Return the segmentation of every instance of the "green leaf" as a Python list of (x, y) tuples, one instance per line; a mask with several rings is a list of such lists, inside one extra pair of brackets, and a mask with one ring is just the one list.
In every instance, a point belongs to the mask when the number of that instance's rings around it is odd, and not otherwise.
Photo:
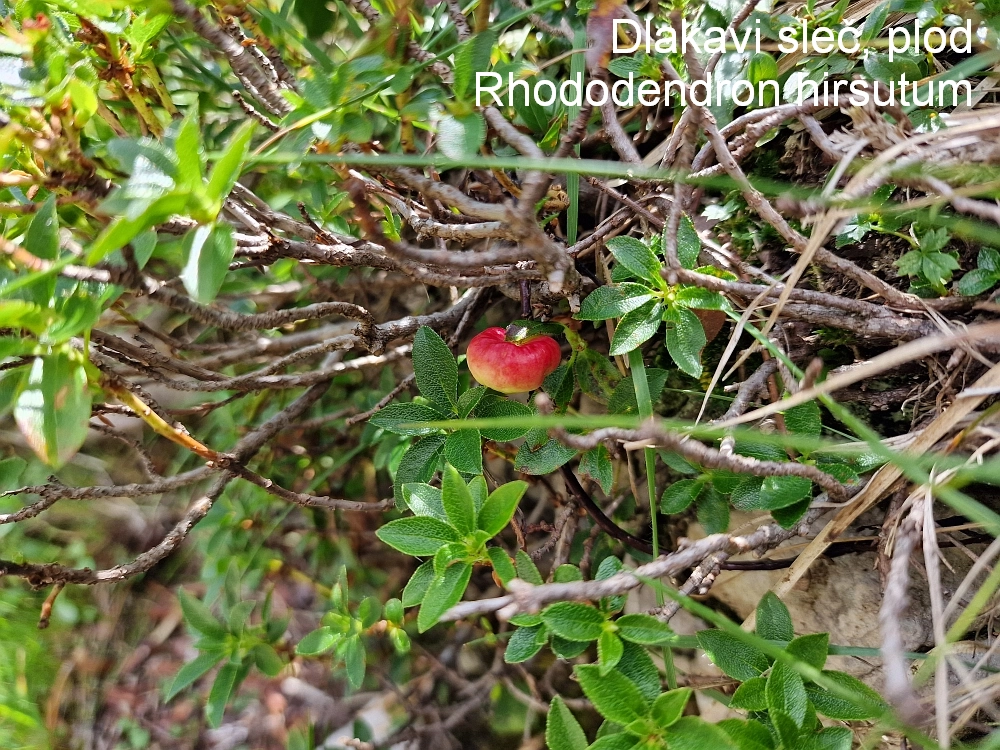
[(468, 484), (469, 491), (473, 499), (473, 505), (477, 514), (477, 518), (483, 506), (488, 498), (489, 493), (485, 478), (481, 475), (477, 475), (472, 478)]
[(587, 740), (583, 730), (560, 696), (555, 695), (550, 704), (546, 724), (545, 740), (549, 750), (579, 750), (586, 747)]
[(90, 246), (87, 257), (87, 262), (92, 265), (98, 263), (109, 253), (124, 246), (138, 234), (151, 225), (160, 214), (167, 214), (166, 210), (158, 213), (151, 208), (143, 214), (134, 218), (119, 216), (113, 220)]
[(414, 337), (412, 359), (417, 386), (421, 394), (433, 402), (441, 409), (450, 414), (457, 406), (457, 364), (448, 346), (440, 336), (427, 326), (421, 326)]
[(489, 71), (492, 51), (497, 42), (498, 36), (495, 29), (487, 29), (477, 34), (460, 45), (455, 55), (453, 92), (456, 99), (462, 99), (468, 95), (476, 79), (476, 73)]
[(923, 254), (921, 270), (924, 277), (933, 285), (940, 285), (951, 280), (953, 271), (961, 268), (958, 260), (950, 254), (937, 252)]
[(701, 479), (685, 479), (674, 482), (665, 489), (661, 497), (660, 506), (661, 513), (665, 515), (672, 515), (680, 513), (687, 509), (696, 499), (706, 484)]
[(290, 617), (285, 617), (269, 619), (266, 622), (266, 627), (264, 637), (268, 643), (275, 643), (284, 635), (287, 629)]
[[(527, 613), (516, 615), (510, 619), (511, 624), (521, 627), (533, 627), (543, 625), (540, 614), (535, 613), (531, 614)], [(545, 634), (547, 638), (547, 629)]]
[(480, 148), (485, 142), (486, 132), (486, 125), (482, 115), (474, 112), (466, 115), (456, 116), (447, 115), (438, 122), (437, 131), (437, 145), (440, 152), (450, 159), (458, 160), (478, 156)]
[(975, 296), (983, 293), (994, 287), (1000, 278), (999, 273), (980, 268), (970, 270), (958, 281), (957, 288), (960, 294), (964, 296)]
[(178, 187), (188, 192), (200, 191), (203, 187), (202, 160), (200, 132), (197, 114), (197, 108), (191, 108), (188, 113), (180, 123), (173, 146), (177, 156), (177, 163), (176, 182)]
[(774, 592), (768, 591), (761, 599), (756, 610), (756, 634), (762, 638), (768, 640), (788, 642), (794, 638), (793, 625), (789, 611), (787, 607)]
[(759, 84), (766, 81), (778, 79), (778, 67), (774, 58), (766, 52), (761, 51), (753, 54), (750, 59), (747, 72), (747, 78), (756, 90)]
[(562, 583), (575, 582), (584, 580), (583, 575), (579, 568), (571, 564), (565, 563), (557, 567), (552, 576), (552, 580), (557, 583)]
[(169, 702), (179, 693), (188, 687), (205, 674), (214, 666), (226, 657), (216, 652), (203, 652), (193, 660), (187, 663), (178, 671), (165, 695), (164, 702)]
[(221, 288), (229, 269), (229, 265), (233, 259), (236, 245), (232, 227), (227, 224), (200, 225), (185, 235), (183, 243), (186, 259), (186, 264), (180, 276), (185, 288), (194, 299), (203, 304), (212, 303)]
[(882, 52), (870, 52), (864, 59), (864, 70), (872, 79), (887, 84), (894, 83), (901, 80), (901, 76), (905, 75), (909, 81), (919, 81), (922, 75), (918, 66), (912, 59), (897, 54), (891, 62), (889, 58), (889, 54)]
[(878, 37), (883, 29), (888, 15), (891, 3), (889, 2), (882, 2), (874, 8), (865, 20), (862, 30), (860, 42), (864, 44)]
[(180, 588), (178, 595), (185, 621), (190, 628), (204, 635), (222, 637), (226, 631), (224, 625), (216, 618), (212, 614), (207, 606), (184, 590)]
[(696, 716), (683, 716), (669, 728), (669, 750), (734, 750), (738, 750), (727, 734), (720, 728)]
[(632, 57), (618, 57), (608, 63), (607, 69), (615, 75), (620, 78), (628, 79), (629, 73), (633, 74), (637, 78), (642, 68), (642, 55), (637, 55)]
[(588, 476), (597, 483), (606, 494), (610, 494), (613, 483), (613, 466), (610, 455), (606, 447), (602, 444), (583, 453), (581, 457), (578, 469), (581, 475)]
[(661, 694), (652, 705), (651, 716), (658, 726), (665, 728), (670, 727), (679, 720), (693, 692), (690, 688), (679, 688)]
[(714, 486), (708, 486), (703, 492), (698, 500), (696, 515), (706, 534), (723, 533), (729, 528), (730, 512), (729, 505), (724, 496), (717, 491)]
[(466, 536), (476, 530), (476, 513), (472, 497), (467, 485), (458, 472), (452, 465), (448, 464), (445, 468), (442, 479), (442, 503), (450, 525), (457, 531), (460, 536)]
[(793, 505), (810, 496), (812, 488), (812, 482), (807, 478), (795, 476), (770, 476), (765, 478), (761, 486), (757, 508), (763, 510), (773, 510), (787, 507)]
[(760, 460), (781, 461), (787, 460), (787, 456), (784, 451), (780, 446), (772, 444), (754, 442), (749, 440), (740, 439), (736, 441), (735, 450), (737, 454), (756, 458)]
[(568, 447), (554, 439), (548, 439), (546, 431), (542, 429), (537, 431), (538, 436), (545, 440), (539, 445), (533, 445), (530, 435), (520, 447), (515, 457), (514, 467), (516, 471), (533, 475), (545, 475), (550, 474), (573, 458), (576, 454), (576, 450)]
[(472, 574), (472, 564), (465, 562), (450, 565), (443, 576), (435, 578), (427, 591), (420, 608), (417, 622), (419, 632), (423, 633), (437, 623), (440, 618), (446, 611), (459, 602), (467, 587)]
[(715, 292), (699, 287), (689, 286), (679, 288), (674, 297), (674, 304), (685, 308), (709, 310), (726, 310), (729, 306), (725, 298), (721, 293)]
[[(945, 227), (940, 227), (935, 229), (931, 229), (920, 237), (919, 242), (920, 250), (926, 254), (931, 254), (939, 252), (946, 246), (950, 239), (950, 235), (948, 231)], [(908, 62), (904, 56), (900, 62)]]
[(349, 685), (352, 690), (359, 690), (363, 683), (366, 668), (365, 659), (365, 650), (359, 635), (354, 635), (346, 640), (343, 658)]
[(601, 633), (597, 643), (598, 660), (598, 664), (601, 674), (606, 674), (617, 666), (623, 654), (623, 644), (621, 639), (611, 630), (606, 630)]
[(250, 615), (257, 604), (253, 599), (239, 602), (232, 607), (228, 614), (227, 619), (228, 629), (230, 633), (237, 637), (241, 636), (249, 620)]
[(443, 546), (436, 552), (434, 558), (433, 557), (435, 577), (443, 576), (450, 564), (458, 560), (464, 560), (467, 554), (465, 545), (460, 543), (451, 543)]
[(806, 687), (807, 696), (818, 712), (831, 718), (847, 721), (857, 721), (875, 718), (881, 715), (887, 710), (887, 706), (879, 694), (852, 676), (838, 671), (824, 670), (822, 675), (851, 693), (855, 698), (855, 702), (850, 702), (824, 689), (812, 684)]
[(807, 497), (798, 503), (785, 508), (772, 510), (771, 514), (774, 520), (784, 529), (791, 529), (808, 511), (812, 503), (811, 497)]
[[(631, 414), (639, 412), (631, 372), (616, 386), (608, 404), (608, 412), (612, 414)], [(659, 400), (669, 375), (668, 371), (660, 368), (647, 367), (646, 371), (648, 387), (652, 403), (655, 405)]]
[(603, 613), (592, 606), (576, 602), (558, 602), (547, 607), (542, 613), (542, 618), (544, 622), (552, 632), (567, 640), (579, 642), (590, 642), (598, 639), (603, 631), (606, 619)]
[(431, 435), (414, 442), (404, 454), (397, 468), (394, 483), (394, 494), (398, 501), (402, 499), (402, 486), (407, 483), (416, 482), (428, 482), (434, 474), (442, 454), (445, 441), (445, 435)]
[(382, 603), (376, 596), (369, 596), (364, 599), (359, 606), (358, 610), (357, 619), (360, 620), (362, 629), (366, 630), (372, 626), (382, 618)]
[(848, 727), (827, 727), (810, 737), (804, 738), (800, 747), (804, 750), (850, 750), (853, 746), (853, 732)]
[[(594, 577), (595, 581), (607, 580), (622, 571), (624, 566), (621, 560), (613, 555), (609, 555), (602, 560)], [(610, 613), (615, 613), (619, 611), (624, 607), (625, 601), (625, 595), (618, 595), (601, 599), (601, 606), (604, 611)]]
[(639, 613), (620, 616), (615, 622), (619, 636), (628, 641), (643, 645), (657, 645), (669, 642), (674, 638), (674, 633), (668, 625), (652, 616)]
[(434, 571), (433, 560), (427, 560), (418, 567), (414, 572), (404, 589), (401, 597), (403, 606), (407, 608), (415, 606), (421, 603), (434, 578)]
[(637, 739), (636, 736), (625, 732), (608, 735), (598, 738), (595, 742), (587, 747), (587, 750), (641, 750), (643, 747), (642, 741)]
[(518, 549), (515, 556), (515, 566), (518, 578), (534, 585), (543, 585), (543, 580), (536, 566), (527, 553), (520, 549)]
[(513, 98), (515, 111), (531, 132), (541, 137), (548, 132), (550, 118), (548, 109), (540, 104), (534, 97), (525, 97), (515, 96)]
[(488, 391), (485, 387), (477, 386), (466, 391), (458, 398), (457, 410), (460, 417), (464, 419), (473, 411)]
[(802, 661), (819, 670), (823, 669), (828, 655), (829, 639), (828, 633), (816, 633), (798, 637), (791, 641), (786, 648), (787, 652)]
[(993, 248), (985, 247), (980, 249), (977, 260), (977, 264), (980, 269), (986, 270), (995, 274), (1000, 274), (1000, 252)]
[(767, 712), (769, 717), (783, 748), (798, 748), (801, 732), (795, 721), (787, 714), (779, 709), (772, 708)]
[(446, 415), (427, 405), (410, 402), (396, 402), (388, 405), (369, 418), (369, 423), (392, 433), (400, 435), (425, 435), (438, 432), (437, 428), (405, 427), (401, 425), (424, 422), (441, 421), (447, 419)]
[(0, 492), (6, 492), (18, 487), (20, 483), (19, 480), (23, 472), (27, 465), (26, 461), (18, 456), (14, 456), (0, 461)]
[(24, 439), (40, 459), (55, 470), (62, 467), (77, 453), (87, 437), (91, 412), (91, 398), (86, 371), (81, 361), (61, 352), (36, 358), (31, 365), (26, 382), (15, 403), (13, 416)]
[(900, 274), (906, 276), (916, 276), (922, 273), (922, 264), (923, 254), (918, 250), (913, 250), (906, 253), (895, 262)]
[(384, 525), (376, 531), (376, 536), (385, 543), (403, 553), (416, 556), (434, 555), (443, 544), (460, 541), (455, 529), (442, 521), (429, 517), (414, 517), (394, 520)]
[(574, 391), (574, 376), (573, 371), (568, 364), (563, 363), (545, 378), (542, 385), (543, 390), (552, 397), (557, 409), (562, 409), (566, 407), (572, 398)]
[(715, 725), (725, 732), (739, 750), (774, 750), (775, 745), (773, 737), (764, 725), (754, 720), (725, 719)]
[(502, 549), (498, 547), (490, 547), (487, 552), (494, 570), (503, 585), (506, 586), (509, 581), (517, 576), (517, 572), (512, 561), (506, 552)]
[(617, 384), (621, 381), (622, 377), (616, 366), (609, 361), (606, 357), (588, 348), (578, 354), (574, 366), (574, 374), (582, 392), (592, 399), (602, 404), (607, 404)]
[(560, 659), (568, 661), (574, 659), (579, 656), (589, 648), (590, 643), (582, 641), (573, 641), (565, 639), (555, 634), (551, 634), (550, 641), (550, 646), (553, 653)]
[[(41, 304), (33, 303), (18, 299), (0, 301), (0, 327), (7, 328), (25, 328), (38, 335), (45, 333), (52, 323), (55, 313), (48, 306), (52, 296), (53, 290), (46, 290), (38, 295)], [(26, 344), (23, 353), (31, 353), (32, 347), (29, 342), (18, 338), (19, 343)], [(34, 284), (31, 291), (38, 292), (40, 287)], [(4, 356), (21, 352), (10, 352), (4, 351)], [(5, 340), (15, 344), (10, 339)], [(44, 295), (44, 300), (40, 299)]]
[[(59, 250), (59, 226), (55, 194), (51, 194), (38, 209), (29, 224), (23, 240), (23, 245), (26, 250), (38, 258), (45, 260), (54, 260), (58, 258)], [(54, 290), (55, 286), (54, 276), (50, 281), (50, 289)]]
[(677, 240), (677, 252), (678, 260), (683, 268), (691, 270), (697, 267), (701, 249), (701, 241), (690, 218), (685, 214), (678, 225)]
[(721, 492), (729, 492), (732, 505), (738, 509), (746, 511), (758, 509), (760, 490), (763, 481), (760, 477), (746, 476), (734, 474), (730, 475), (726, 472), (713, 472), (713, 486)]
[(606, 248), (615, 257), (616, 261), (637, 277), (660, 287), (664, 284), (660, 272), (662, 266), (660, 261), (649, 246), (637, 239), (626, 236), (618, 236), (606, 241)]
[(716, 630), (699, 631), (697, 637), (700, 645), (714, 664), (729, 676), (740, 681), (745, 681), (761, 675), (770, 666), (766, 656), (755, 648), (722, 631)]
[(618, 318), (653, 299), (650, 288), (640, 284), (625, 282), (615, 285), (606, 285), (595, 288), (584, 300), (579, 311), (574, 317), (579, 320), (592, 321), (601, 321), (612, 318)]
[[(530, 417), (534, 415), (533, 410), (526, 405), (495, 394), (487, 393), (474, 410), (475, 417), (484, 419), (518, 417)], [(522, 437), (529, 431), (529, 427), (502, 427), (482, 430), (482, 437), (499, 442), (508, 442)]]
[(769, 709), (781, 711), (789, 716), (800, 728), (805, 717), (808, 699), (803, 681), (800, 675), (783, 662), (777, 662), (772, 668), (766, 682), (765, 693)]
[(325, 653), (335, 646), (341, 638), (340, 634), (335, 632), (331, 627), (322, 627), (312, 631), (303, 637), (296, 646), (296, 653), (300, 655), (313, 656)]
[(206, 191), (207, 197), (221, 207), (222, 203), (234, 186), (247, 155), (255, 124), (252, 119), (247, 119), (243, 125), (238, 129), (226, 147), (221, 157), (215, 164), (210, 175)]
[(597, 665), (576, 665), (574, 672), (584, 693), (601, 715), (614, 722), (626, 725), (649, 714), (649, 706), (639, 689), (623, 675), (614, 671), (602, 675)]
[(763, 677), (755, 677), (742, 683), (736, 690), (730, 702), (730, 707), (749, 711), (760, 712), (767, 710), (767, 699), (765, 691), (767, 680)]
[(542, 624), (528, 627), (519, 627), (512, 635), (507, 644), (504, 656), (505, 662), (511, 664), (524, 662), (531, 658), (539, 652), (544, 644), (547, 631)]
[(525, 481), (513, 481), (500, 486), (490, 494), (479, 515), (478, 526), (491, 537), (495, 536), (507, 526), (516, 511), (519, 502), (528, 486)]
[(448, 463), (465, 474), (479, 474), (483, 471), (482, 454), (482, 438), (479, 430), (474, 428), (457, 430), (447, 435), (444, 451)]
[(688, 309), (676, 305), (668, 307), (662, 318), (666, 323), (666, 348), (679, 369), (692, 377), (697, 378), (701, 377), (702, 367), (700, 359), (701, 352), (707, 342), (704, 329), (698, 317)]
[(642, 646), (626, 641), (623, 645), (623, 653), (618, 665), (617, 670), (635, 684), (647, 702), (654, 701), (660, 693), (661, 686), (659, 673), (646, 648)]
[(795, 434), (818, 438), (822, 429), (822, 418), (819, 406), (813, 400), (787, 410), (783, 414), (785, 426), (788, 431)]
[(227, 703), (237, 686), (241, 665), (237, 663), (229, 662), (222, 666), (215, 679), (208, 698), (205, 709), (207, 721), (212, 728), (217, 728), (221, 725)]
[(435, 518), (448, 524), (448, 519), (441, 498), (441, 490), (423, 483), (408, 483), (403, 486), (403, 495), (409, 508), (415, 515)]
[(224, 596), (223, 607), (225, 612), (237, 605), (241, 600), (241, 580), (242, 576), (239, 564), (235, 559), (230, 559), (226, 571), (223, 584), (223, 592)]
[(655, 334), (660, 326), (663, 306), (655, 300), (650, 300), (634, 310), (630, 311), (621, 318), (615, 331), (610, 348), (610, 355), (615, 356), (625, 354), (641, 345)]
[(148, 262), (156, 248), (158, 241), (157, 233), (151, 229), (138, 234), (131, 242), (136, 263), (140, 269), (144, 268)]

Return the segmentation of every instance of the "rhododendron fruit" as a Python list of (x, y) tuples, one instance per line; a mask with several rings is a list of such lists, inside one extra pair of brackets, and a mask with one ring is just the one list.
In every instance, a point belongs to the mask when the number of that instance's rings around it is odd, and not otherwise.
[(553, 338), (543, 335), (524, 335), (524, 329), (513, 327), (507, 329), (496, 327), (489, 328), (472, 338), (467, 351), (467, 363), (472, 374), (480, 384), (502, 393), (516, 393), (538, 389), (546, 377), (558, 367), (562, 356), (560, 346)]

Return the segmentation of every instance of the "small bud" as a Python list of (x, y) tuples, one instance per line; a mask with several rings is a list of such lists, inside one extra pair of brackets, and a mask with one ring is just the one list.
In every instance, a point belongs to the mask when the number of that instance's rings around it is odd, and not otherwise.
[(387, 601), (384, 606), (384, 617), (393, 624), (398, 626), (402, 624), (404, 616), (404, 612), (402, 603), (398, 598), (394, 598)]
[(390, 631), (390, 639), (395, 650), (398, 655), (404, 655), (410, 652), (410, 641), (409, 637), (405, 631), (399, 628), (395, 628)]

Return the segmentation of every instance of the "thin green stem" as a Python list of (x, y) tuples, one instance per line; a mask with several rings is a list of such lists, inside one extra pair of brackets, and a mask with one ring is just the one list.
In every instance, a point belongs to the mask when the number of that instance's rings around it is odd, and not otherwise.
[[(575, 244), (578, 236), (579, 202), (579, 196), (580, 178), (579, 174), (567, 174), (566, 179), (569, 206), (567, 214), (567, 240), (570, 245)], [(570, 73), (571, 79), (575, 79), (577, 73), (583, 74), (585, 66), (585, 56), (581, 53), (572, 55)], [(586, 31), (581, 28), (576, 30), (574, 38), (574, 48), (580, 49), (586, 47)], [(568, 124), (574, 123), (583, 107), (571, 105), (568, 109)], [(580, 154), (580, 147), (578, 143), (573, 149), (578, 158)]]
[[(630, 352), (628, 356), (640, 419), (645, 420), (652, 418), (653, 410), (646, 372), (641, 350), (637, 347)], [(658, 557), (660, 552), (658, 534), (658, 507), (655, 480), (655, 450), (651, 448), (644, 448), (645, 471), (650, 507), (652, 534), (652, 549), (654, 559)], [(665, 673), (668, 689), (673, 689), (677, 687), (676, 674), (670, 649), (662, 649)], [(664, 601), (662, 590), (656, 589), (657, 605), (663, 607)]]

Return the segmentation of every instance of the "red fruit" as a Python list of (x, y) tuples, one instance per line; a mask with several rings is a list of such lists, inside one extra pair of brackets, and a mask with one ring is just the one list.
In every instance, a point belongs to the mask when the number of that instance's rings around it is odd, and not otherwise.
[(540, 387), (545, 377), (559, 366), (561, 359), (560, 345), (551, 337), (542, 335), (525, 338), (518, 341), (508, 341), (505, 329), (493, 326), (473, 338), (467, 349), (467, 363), (472, 374), (479, 383), (502, 393), (513, 393), (529, 391)]

